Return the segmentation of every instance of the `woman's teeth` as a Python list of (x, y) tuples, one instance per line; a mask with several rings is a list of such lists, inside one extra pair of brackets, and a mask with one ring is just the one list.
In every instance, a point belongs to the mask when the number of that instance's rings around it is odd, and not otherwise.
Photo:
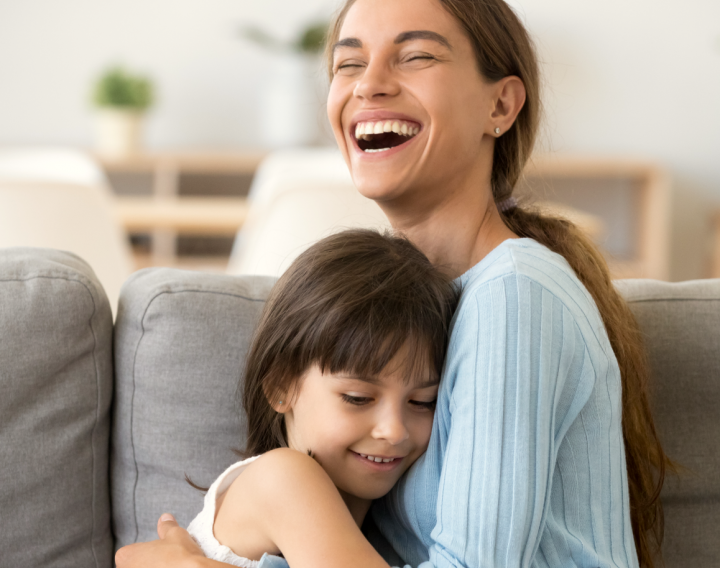
[(374, 135), (393, 132), (393, 133), (411, 137), (419, 134), (420, 128), (414, 124), (403, 121), (397, 121), (387, 120), (389, 121), (369, 122), (361, 122), (356, 125), (355, 135), (358, 140), (362, 139), (366, 140), (370, 140)]
[(383, 152), (403, 144), (420, 132), (420, 126), (414, 123), (398, 120), (386, 120), (388, 121), (365, 122), (361, 122), (356, 125), (355, 134), (360, 149), (367, 153)]
[(363, 454), (359, 454), (360, 456), (369, 460), (369, 461), (373, 461), (377, 463), (386, 463), (394, 461), (400, 458), (385, 458), (385, 459), (368, 455)]

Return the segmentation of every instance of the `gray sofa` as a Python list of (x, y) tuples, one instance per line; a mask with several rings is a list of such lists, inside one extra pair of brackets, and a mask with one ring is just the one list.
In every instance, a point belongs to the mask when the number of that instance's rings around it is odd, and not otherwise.
[[(76, 256), (49, 249), (0, 249), (0, 567), (35, 567), (110, 568), (115, 547), (154, 538), (157, 517), (168, 510), (186, 525), (200, 508), (203, 495), (184, 481), (185, 474), (198, 484), (208, 484), (236, 458), (232, 450), (242, 446), (244, 424), (236, 406), (236, 390), (250, 336), (273, 279), (258, 277), (235, 277), (162, 269), (148, 269), (134, 274), (123, 287), (115, 326), (105, 294), (90, 268)], [(666, 567), (720, 567), (720, 280), (674, 284), (636, 280), (616, 283), (635, 311), (646, 336), (652, 364), (655, 414), (667, 452), (685, 467), (680, 477), (668, 481), (662, 495), (666, 513)]]

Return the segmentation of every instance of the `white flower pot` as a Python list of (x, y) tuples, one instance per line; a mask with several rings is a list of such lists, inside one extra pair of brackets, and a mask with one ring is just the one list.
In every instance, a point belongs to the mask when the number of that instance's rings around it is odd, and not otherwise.
[(322, 75), (320, 57), (298, 54), (286, 54), (277, 58), (274, 63), (272, 72), (269, 76), (260, 105), (260, 119), (261, 141), (265, 147), (277, 148), (317, 144), (321, 138), (321, 123), (325, 120)]
[(142, 135), (143, 113), (138, 111), (110, 108), (102, 108), (97, 110), (95, 123), (96, 129), (96, 143), (98, 152), (104, 155), (113, 156), (122, 156), (139, 153), (142, 147)]

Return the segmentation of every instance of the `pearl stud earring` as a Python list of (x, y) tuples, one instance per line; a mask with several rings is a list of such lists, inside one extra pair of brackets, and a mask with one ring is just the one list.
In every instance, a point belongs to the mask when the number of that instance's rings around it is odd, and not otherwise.
[(496, 127), (494, 130), (495, 134), (500, 134), (501, 131), (499, 127)]

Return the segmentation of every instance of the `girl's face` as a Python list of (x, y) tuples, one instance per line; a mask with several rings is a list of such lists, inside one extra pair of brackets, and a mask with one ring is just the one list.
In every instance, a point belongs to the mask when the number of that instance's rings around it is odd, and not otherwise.
[(341, 374), (323, 374), (317, 365), (311, 366), (299, 383), (299, 387), (284, 409), (289, 447), (305, 453), (310, 451), (328, 474), (341, 493), (365, 500), (376, 499), (386, 494), (415, 460), (426, 450), (431, 433), (435, 403), (438, 390), (438, 380), (426, 377), (414, 377), (408, 382), (398, 355), (378, 377), (360, 377)]
[(383, 204), (414, 194), (414, 203), (427, 201), (430, 207), (443, 197), (443, 193), (487, 172), (480, 168), (479, 157), (486, 156), (484, 168), (492, 161), (493, 138), (493, 86), (485, 82), (479, 72), (471, 44), (460, 25), (436, 0), (358, 0), (348, 12), (334, 49), (333, 68), (334, 75), (328, 100), (328, 114), (338, 143), (351, 171), (355, 184), (362, 194)]

